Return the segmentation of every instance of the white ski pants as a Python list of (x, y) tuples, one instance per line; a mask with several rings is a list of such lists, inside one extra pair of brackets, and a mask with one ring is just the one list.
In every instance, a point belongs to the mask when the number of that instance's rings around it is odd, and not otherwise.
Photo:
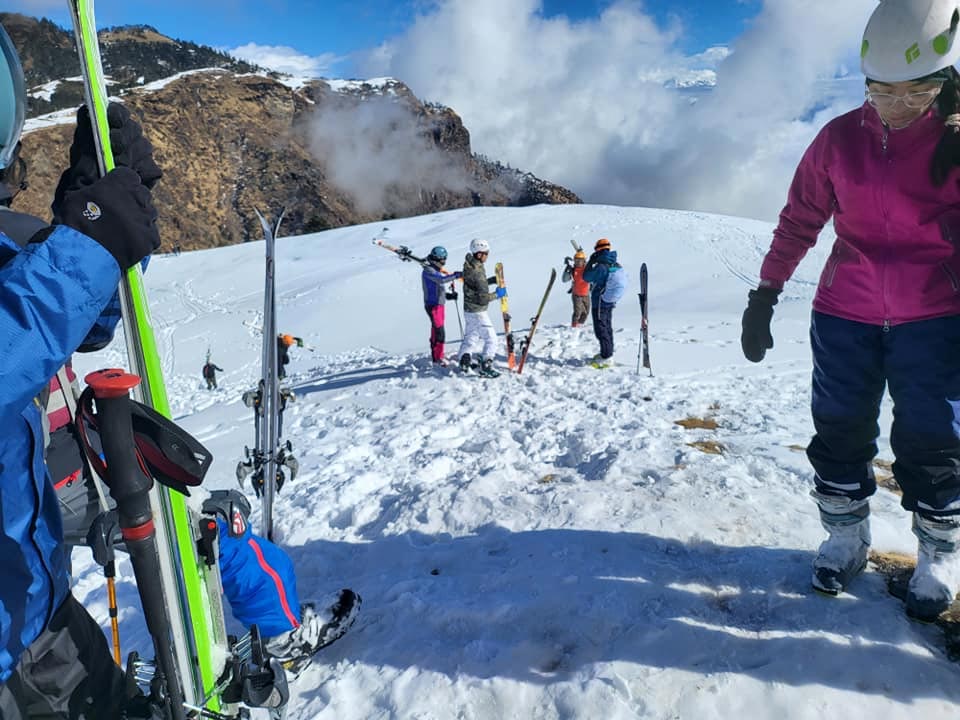
[(482, 348), (482, 355), (486, 358), (493, 359), (497, 351), (497, 337), (491, 321), (486, 311), (480, 313), (464, 312), (464, 334), (458, 357), (462, 357), (466, 353), (474, 354)]

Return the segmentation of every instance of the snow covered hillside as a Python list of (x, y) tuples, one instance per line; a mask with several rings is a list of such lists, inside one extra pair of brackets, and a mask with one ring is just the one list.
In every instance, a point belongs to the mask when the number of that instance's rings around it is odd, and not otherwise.
[[(298, 394), (283, 423), (303, 471), (278, 497), (277, 534), (298, 565), (301, 600), (349, 586), (365, 600), (354, 630), (325, 651), (293, 687), (292, 720), (568, 718), (954, 718), (960, 695), (958, 668), (940, 650), (939, 630), (909, 623), (877, 572), (867, 572), (844, 598), (829, 600), (809, 592), (810, 563), (822, 533), (809, 493), (811, 474), (802, 449), (810, 438), (808, 316), (829, 236), (806, 258), (777, 308), (773, 328), (776, 346), (760, 366), (744, 361), (739, 348), (739, 319), (773, 230), (769, 224), (720, 216), (630, 208), (570, 206), (462, 210), (386, 223), (388, 240), (423, 254), (442, 243), (455, 270), (471, 237), (486, 237), (492, 246), (488, 269), (503, 261), (515, 327), (526, 328), (550, 273), (571, 252), (570, 237), (589, 250), (600, 236), (610, 238), (634, 284), (614, 314), (617, 366), (599, 372), (586, 363), (598, 349), (590, 329), (569, 328), (570, 298), (557, 281), (523, 374), (487, 380), (432, 368), (428, 356), (429, 323), (422, 306), (418, 268), (370, 244), (384, 224), (339, 229), (278, 242), (279, 328), (304, 338), (311, 348), (292, 350), (291, 385)], [(253, 437), (252, 416), (239, 397), (258, 378), (263, 242), (155, 258), (146, 279), (175, 417), (214, 452), (211, 487), (235, 486), (234, 467)], [(913, 552), (915, 542), (895, 494), (881, 489), (872, 507), (875, 548)], [(635, 373), (640, 315), (635, 293), (641, 261), (649, 266), (652, 377)], [(78, 596), (107, 627), (106, 590), (88, 552), (74, 553)], [(120, 590), (124, 652), (146, 643), (129, 564), (122, 563)], [(81, 371), (124, 363), (122, 342), (78, 361)], [(200, 369), (208, 349), (223, 371), (218, 392), (203, 390)], [(880, 456), (889, 460), (889, 407), (885, 408)], [(447, 304), (447, 337), (459, 339), (456, 311)], [(687, 418), (716, 422), (716, 429), (676, 425)]]

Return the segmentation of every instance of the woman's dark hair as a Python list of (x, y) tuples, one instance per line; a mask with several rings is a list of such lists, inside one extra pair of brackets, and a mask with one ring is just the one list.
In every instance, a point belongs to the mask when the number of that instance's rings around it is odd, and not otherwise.
[[(931, 165), (931, 178), (935, 186), (940, 186), (944, 184), (953, 169), (960, 164), (960, 125), (954, 123), (946, 125), (943, 135), (936, 148)], [(952, 116), (960, 114), (960, 74), (952, 65), (937, 74), (946, 75), (946, 80), (936, 101), (939, 114), (945, 121)]]

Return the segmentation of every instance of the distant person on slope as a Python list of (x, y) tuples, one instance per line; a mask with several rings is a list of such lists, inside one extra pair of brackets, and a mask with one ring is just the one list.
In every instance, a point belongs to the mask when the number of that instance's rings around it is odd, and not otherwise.
[(476, 238), (470, 241), (469, 252), (465, 258), (463, 273), (464, 319), (464, 336), (461, 344), (459, 366), (464, 372), (468, 372), (475, 363), (481, 373), (493, 374), (497, 372), (493, 367), (493, 361), (497, 348), (496, 334), (487, 312), (488, 303), (506, 295), (506, 288), (498, 287), (494, 293), (487, 289), (498, 281), (495, 276), (487, 276), (484, 264), (489, 254), (489, 243), (485, 240)]
[(223, 369), (218, 366), (214, 363), (208, 358), (202, 369), (202, 374), (206, 382), (208, 390), (217, 389), (217, 385), (216, 372), (223, 372)]
[(287, 334), (279, 334), (277, 338), (277, 349), (278, 353), (277, 360), (277, 367), (278, 379), (284, 379), (286, 376), (285, 366), (290, 363), (289, 348), (296, 344), (299, 347), (303, 347), (303, 339)]
[(596, 242), (594, 250), (584, 269), (582, 279), (591, 286), (592, 315), (594, 332), (600, 344), (600, 351), (593, 359), (593, 364), (598, 367), (607, 367), (614, 352), (612, 313), (617, 303), (622, 297), (626, 287), (626, 273), (619, 264), (616, 251), (611, 250), (611, 242), (604, 237)]
[(62, 175), (52, 205), (54, 224), (9, 209), (12, 202), (26, 184), (26, 162), (20, 155), (25, 102), (24, 80), (17, 53), (7, 33), (0, 26), (0, 326), (3, 334), (0, 373), (4, 380), (0, 397), (0, 468), (0, 666), (0, 716), (5, 720), (37, 718), (118, 718), (153, 717), (142, 696), (129, 693), (99, 626), (72, 594), (59, 505), (44, 460), (44, 434), (40, 399), (50, 379), (77, 349), (96, 350), (103, 341), (103, 328), (117, 323), (119, 305), (116, 293), (121, 274), (160, 245), (150, 190), (162, 174), (153, 161), (151, 146), (123, 106), (110, 105), (107, 115), (117, 168), (100, 178), (88, 113), (81, 109), (70, 157), (70, 167)]
[(864, 105), (834, 119), (821, 130), (800, 161), (769, 250), (760, 269), (760, 286), (751, 292), (742, 320), (742, 348), (747, 359), (758, 363), (773, 345), (769, 325), (782, 288), (832, 216), (837, 237), (815, 294), (810, 335), (813, 358), (812, 414), (816, 433), (806, 451), (815, 473), (813, 494), (827, 536), (813, 563), (812, 587), (830, 595), (840, 594), (866, 565), (870, 543), (869, 500), (877, 488), (871, 463), (877, 452), (878, 418), (885, 389), (895, 403), (890, 442), (896, 458), (893, 469), (918, 542), (918, 562), (907, 590), (906, 613), (913, 618), (933, 620), (953, 602), (960, 580), (960, 373), (960, 179), (960, 75), (952, 65), (960, 59), (959, 12), (955, 0), (897, 0), (877, 5), (864, 31), (861, 67), (866, 77)]
[[(458, 296), (452, 285), (453, 281), (461, 278), (463, 274), (458, 271), (448, 274), (444, 273), (444, 265), (448, 256), (447, 250), (441, 246), (435, 246), (427, 257), (429, 266), (423, 268), (421, 277), (425, 310), (431, 322), (430, 342), (432, 362), (446, 367), (445, 348), (445, 303), (447, 299), (456, 301)], [(445, 289), (448, 283), (452, 284), (450, 290)]]
[(590, 296), (591, 288), (590, 283), (583, 279), (583, 274), (586, 264), (586, 256), (583, 250), (577, 250), (572, 260), (568, 256), (565, 260), (565, 266), (562, 278), (563, 282), (573, 282), (569, 292), (572, 298), (573, 309), (571, 327), (581, 327), (590, 315)]

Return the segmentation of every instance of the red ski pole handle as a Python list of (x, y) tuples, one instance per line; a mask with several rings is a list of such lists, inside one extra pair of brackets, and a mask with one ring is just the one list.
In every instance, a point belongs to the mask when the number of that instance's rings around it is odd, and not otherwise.
[(107, 369), (88, 374), (85, 379), (96, 400), (96, 420), (107, 471), (105, 481), (117, 506), (122, 534), (127, 539), (137, 539), (153, 532), (152, 514), (148, 494), (153, 484), (153, 479), (143, 466), (137, 453), (133, 429), (129, 391), (140, 383), (140, 378), (119, 369)]

